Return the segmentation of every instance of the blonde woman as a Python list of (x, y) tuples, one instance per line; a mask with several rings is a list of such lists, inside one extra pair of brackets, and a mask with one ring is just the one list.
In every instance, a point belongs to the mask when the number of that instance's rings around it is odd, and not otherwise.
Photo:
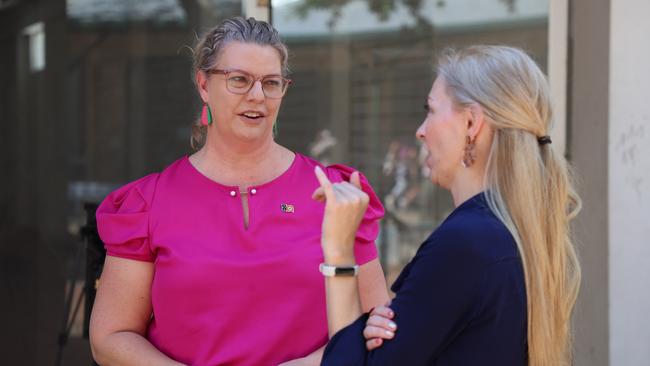
[(451, 191), (456, 208), (422, 245), (392, 287), (396, 295), (389, 307), (380, 307), (361, 317), (357, 284), (347, 267), (354, 268), (353, 237), (358, 224), (362, 219), (368, 197), (361, 191), (357, 177), (353, 175), (350, 183), (331, 183), (322, 171), (315, 171), (321, 185), (314, 197), (326, 202), (322, 241), (325, 263), (327, 305), (330, 339), (322, 365), (565, 365), (571, 362), (571, 340), (570, 319), (580, 281), (579, 266), (569, 233), (569, 222), (579, 208), (579, 199), (574, 193), (565, 159), (553, 150), (548, 134), (551, 126), (551, 113), (547, 81), (539, 68), (527, 54), (516, 48), (497, 46), (476, 46), (445, 53), (439, 60), (437, 76), (426, 102), (427, 116), (415, 134), (427, 148), (431, 182)]

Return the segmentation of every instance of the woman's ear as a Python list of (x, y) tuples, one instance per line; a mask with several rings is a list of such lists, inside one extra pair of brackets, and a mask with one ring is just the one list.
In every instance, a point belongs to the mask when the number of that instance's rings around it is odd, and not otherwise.
[(208, 86), (208, 79), (207, 75), (204, 71), (200, 70), (198, 70), (195, 76), (196, 80), (196, 84), (201, 98), (204, 103), (207, 103), (209, 99), (209, 94), (207, 86)]
[(467, 135), (474, 141), (478, 135), (481, 131), (486, 123), (483, 108), (478, 104), (475, 103), (469, 106), (467, 124)]

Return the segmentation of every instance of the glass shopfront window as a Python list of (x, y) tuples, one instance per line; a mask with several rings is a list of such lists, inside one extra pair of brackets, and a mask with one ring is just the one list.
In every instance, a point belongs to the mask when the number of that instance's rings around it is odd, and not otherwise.
[[(3, 301), (0, 307), (4, 328), (0, 364), (31, 365), (92, 365), (88, 342), (83, 335), (88, 313), (82, 295), (86, 281), (86, 244), (82, 229), (86, 223), (85, 203), (98, 203), (113, 189), (129, 181), (162, 169), (181, 156), (190, 152), (190, 126), (198, 116), (200, 105), (191, 76), (191, 49), (200, 33), (229, 16), (242, 15), (242, 0), (17, 0), (0, 2), (0, 219), (0, 281)], [(67, 341), (61, 349), (57, 341)]]
[[(192, 83), (190, 49), (201, 32), (228, 16), (242, 15), (244, 8), (264, 12), (265, 0), (0, 0), (0, 213), (0, 282), (3, 300), (0, 305), (4, 328), (2, 364), (38, 365), (53, 364), (59, 355), (65, 365), (90, 365), (89, 343), (83, 337), (84, 306), (81, 302), (62, 354), (56, 344), (69, 329), (62, 319), (72, 315), (85, 282), (85, 244), (80, 231), (86, 222), (85, 202), (98, 202), (111, 190), (129, 181), (161, 169), (189, 151), (190, 125), (199, 113), (200, 104)], [(361, 170), (370, 180), (387, 209), (378, 244), (389, 285), (429, 232), (453, 209), (450, 195), (429, 183), (421, 149), (413, 136), (424, 115), (423, 104), (434, 77), (432, 63), (436, 53), (444, 47), (483, 43), (504, 43), (526, 48), (545, 68), (547, 55), (548, 0), (272, 0), (269, 18), (289, 45), (293, 84), (285, 97), (279, 117), (279, 143), (324, 162), (349, 164)]]
[(548, 0), (447, 0), (392, 1), (376, 0), (273, 0), (272, 5), (272, 20), (290, 49), (293, 84), (285, 97), (279, 119), (279, 140), (290, 147), (324, 161), (347, 163), (360, 169), (370, 180), (385, 205), (386, 213), (378, 243), (383, 266), (390, 284), (424, 239), (453, 208), (450, 194), (429, 182), (422, 149), (414, 137), (415, 131), (425, 116), (423, 105), (434, 78), (433, 63), (436, 53), (446, 47), (455, 47), (473, 44), (506, 44), (525, 48), (545, 69), (547, 61)]

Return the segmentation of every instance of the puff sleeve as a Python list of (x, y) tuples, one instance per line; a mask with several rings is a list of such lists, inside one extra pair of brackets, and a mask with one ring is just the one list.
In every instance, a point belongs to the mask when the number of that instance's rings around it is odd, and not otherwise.
[[(380, 200), (370, 185), (366, 177), (360, 173), (360, 180), (362, 189), (370, 198), (369, 204), (356, 235), (354, 251), (356, 262), (361, 265), (377, 258), (377, 249), (375, 245), (375, 241), (379, 233), (379, 221), (384, 215), (384, 208)], [(327, 167), (325, 171), (330, 181), (334, 182), (349, 181), (351, 174), (356, 170), (344, 165), (332, 165)]]
[(100, 237), (104, 243), (108, 255), (135, 260), (154, 262), (155, 254), (150, 248), (149, 225), (149, 213), (157, 182), (158, 174), (152, 174), (130, 183), (109, 194), (99, 206), (96, 213), (98, 232)]

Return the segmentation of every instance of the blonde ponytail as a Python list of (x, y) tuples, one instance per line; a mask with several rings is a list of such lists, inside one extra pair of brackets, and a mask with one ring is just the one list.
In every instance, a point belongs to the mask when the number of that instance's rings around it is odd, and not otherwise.
[(540, 144), (538, 139), (547, 134), (551, 124), (551, 111), (547, 81), (539, 68), (526, 53), (516, 48), (500, 46), (475, 46), (457, 51), (447, 51), (440, 59), (437, 74), (445, 79), (449, 93), (460, 107), (478, 102), (495, 131), (487, 166), (485, 179), (488, 204), (497, 217), (507, 226), (516, 241), (523, 265), (527, 292), (529, 366), (571, 365), (571, 315), (578, 293), (581, 274), (576, 252), (571, 239), (569, 222), (580, 210), (580, 200), (573, 187), (570, 169), (565, 159), (552, 149), (551, 144)]

